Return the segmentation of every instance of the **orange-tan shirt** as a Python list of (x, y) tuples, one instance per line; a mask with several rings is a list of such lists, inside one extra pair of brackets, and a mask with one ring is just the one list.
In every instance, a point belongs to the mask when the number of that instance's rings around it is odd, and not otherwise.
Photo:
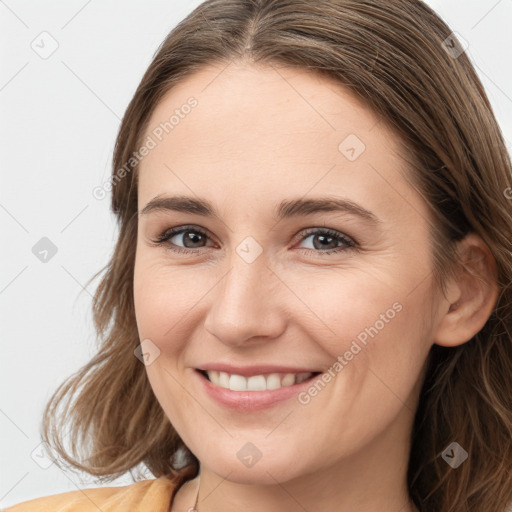
[(115, 487), (91, 488), (41, 497), (20, 503), (4, 509), (0, 509), (0, 512), (168, 512), (173, 494), (176, 488), (176, 484), (168, 478), (160, 477), (161, 478), (138, 481), (130, 485)]

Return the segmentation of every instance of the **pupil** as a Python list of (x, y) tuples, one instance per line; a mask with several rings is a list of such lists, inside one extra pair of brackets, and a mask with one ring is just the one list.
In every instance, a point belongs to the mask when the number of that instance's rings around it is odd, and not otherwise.
[[(334, 237), (327, 235), (316, 235), (315, 240), (320, 240), (320, 244), (314, 243), (315, 248), (323, 248), (334, 240)], [(193, 246), (196, 244), (201, 242), (202, 236), (203, 235), (193, 232), (188, 231), (186, 236), (185, 241), (191, 242)]]
[(192, 242), (192, 244), (197, 243), (198, 240), (197, 239), (201, 240), (202, 236), (202, 235), (192, 232), (187, 232), (187, 236), (185, 237), (185, 241), (187, 241), (187, 240)]
[[(331, 241), (335, 239), (331, 236), (327, 235), (315, 235), (317, 236), (313, 239), (316, 240), (318, 237), (318, 239), (322, 239), (323, 241)], [(326, 245), (330, 242), (327, 242), (327, 244), (323, 243), (320, 243), (319, 247), (318, 244), (314, 243), (314, 245), (316, 249), (323, 248), (325, 249)]]

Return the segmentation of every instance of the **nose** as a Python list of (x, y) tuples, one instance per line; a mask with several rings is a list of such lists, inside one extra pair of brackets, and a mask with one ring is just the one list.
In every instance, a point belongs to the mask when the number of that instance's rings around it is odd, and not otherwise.
[(248, 263), (234, 251), (228, 271), (214, 289), (210, 292), (212, 304), (206, 315), (204, 326), (207, 331), (226, 345), (232, 347), (239, 347), (267, 342), (271, 339), (277, 338), (284, 332), (286, 324), (286, 314), (285, 306), (286, 296), (292, 294), (269, 266), (263, 252), (255, 261)]

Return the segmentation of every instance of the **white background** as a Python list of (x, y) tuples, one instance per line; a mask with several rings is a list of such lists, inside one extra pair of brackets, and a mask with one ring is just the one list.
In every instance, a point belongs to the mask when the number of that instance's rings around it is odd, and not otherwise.
[[(109, 178), (113, 147), (120, 119), (154, 53), (168, 32), (201, 2), (180, 0), (123, 1), (119, 0), (30, 1), (0, 0), (1, 67), (0, 72), (0, 144), (1, 152), (0, 225), (2, 236), (2, 263), (0, 267), (0, 303), (3, 335), (0, 375), (1, 388), (0, 411), (0, 508), (43, 495), (97, 486), (90, 477), (62, 471), (53, 464), (44, 470), (30, 456), (40, 443), (39, 428), (43, 407), (58, 384), (88, 361), (96, 349), (90, 306), (97, 280), (84, 289), (85, 283), (108, 262), (116, 235), (115, 221), (109, 210), (110, 196), (98, 201), (91, 191)], [(432, 0), (427, 2), (470, 44), (467, 51), (481, 77), (507, 141), (512, 141), (512, 68), (510, 64), (512, 0)], [(57, 51), (44, 60), (30, 46), (46, 30), (58, 43)], [(57, 246), (57, 253), (45, 264), (35, 257), (31, 248), (43, 237), (47, 237)], [(125, 485), (132, 482), (128, 475), (108, 485)]]

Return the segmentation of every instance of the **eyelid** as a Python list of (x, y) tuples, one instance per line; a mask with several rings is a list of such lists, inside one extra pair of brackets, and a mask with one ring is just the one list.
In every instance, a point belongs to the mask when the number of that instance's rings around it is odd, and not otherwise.
[[(172, 237), (183, 233), (187, 231), (194, 231), (206, 236), (206, 237), (212, 241), (213, 237), (209, 231), (204, 228), (194, 225), (179, 225), (165, 230), (158, 236), (154, 242), (165, 243), (168, 239)], [(189, 250), (194, 250), (193, 248)]]
[[(340, 253), (352, 249), (357, 249), (359, 246), (358, 242), (352, 237), (338, 230), (324, 226), (317, 226), (313, 227), (302, 228), (293, 238), (294, 243), (303, 241), (311, 235), (320, 234), (326, 234), (346, 244), (333, 249), (321, 250), (317, 250), (305, 248), (299, 248), (298, 250), (311, 252), (322, 255), (327, 255), (335, 253)], [(208, 230), (199, 226), (189, 224), (187, 225), (181, 225), (166, 229), (153, 241), (152, 245), (164, 245), (168, 243), (174, 247), (169, 247), (170, 251), (193, 254), (210, 246), (195, 248), (189, 248), (178, 246), (169, 242), (170, 238), (188, 231), (194, 231), (205, 236), (211, 241), (213, 238)]]
[(358, 245), (354, 238), (338, 230), (324, 226), (314, 226), (316, 227), (305, 228), (301, 229), (294, 239), (296, 238), (301, 241), (312, 234), (326, 233), (332, 236), (343, 240), (354, 245)]

